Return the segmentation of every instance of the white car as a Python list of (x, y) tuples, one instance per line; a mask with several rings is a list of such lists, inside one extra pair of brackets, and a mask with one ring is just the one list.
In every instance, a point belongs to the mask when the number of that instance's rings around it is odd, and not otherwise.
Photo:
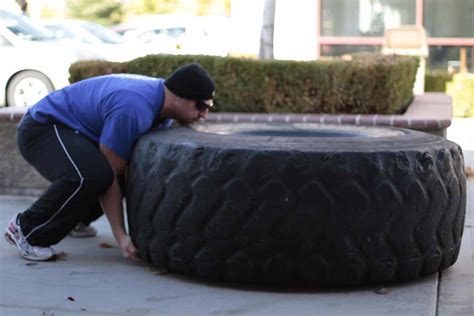
[(92, 51), (97, 52), (104, 59), (109, 61), (120, 62), (128, 61), (135, 58), (141, 57), (147, 54), (147, 51), (143, 45), (132, 45), (125, 43), (119, 34), (98, 24), (92, 22), (77, 20), (68, 20), (64, 19), (58, 20), (51, 20), (45, 19), (40, 22), (47, 28), (55, 34), (57, 38), (75, 41), (80, 43)]
[(69, 84), (69, 65), (78, 60), (87, 59), (91, 56), (85, 50), (80, 50), (66, 42), (61, 42), (55, 39), (50, 32), (34, 25), (27, 17), (19, 16), (0, 9), (0, 106), (20, 107), (29, 106), (34, 104), (53, 90), (61, 88)]
[(139, 43), (143, 44), (156, 53), (175, 54), (197, 54), (223, 56), (227, 56), (229, 52), (229, 41), (230, 21), (228, 18), (219, 16), (195, 16), (170, 14), (172, 15), (161, 15), (137, 17), (129, 22), (111, 28), (123, 33), (124, 39), (133, 43)]

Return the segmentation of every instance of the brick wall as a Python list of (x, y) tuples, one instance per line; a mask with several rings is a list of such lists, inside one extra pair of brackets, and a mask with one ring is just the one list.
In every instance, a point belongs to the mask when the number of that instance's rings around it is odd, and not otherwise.
[(30, 166), (26, 162), (21, 156), (16, 145), (16, 130), (17, 122), (0, 122), (0, 194), (27, 195), (37, 195), (47, 187), (48, 182), (45, 180)]

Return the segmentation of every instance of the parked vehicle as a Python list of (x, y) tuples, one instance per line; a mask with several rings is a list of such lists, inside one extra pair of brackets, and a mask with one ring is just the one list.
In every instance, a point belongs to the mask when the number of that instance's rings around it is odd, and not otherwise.
[(71, 63), (78, 59), (76, 54), (57, 43), (52, 34), (29, 23), (28, 18), (19, 16), (0, 10), (0, 106), (6, 106), (19, 107), (32, 105), (53, 90), (67, 85), (69, 76), (68, 69)]
[(124, 42), (122, 35), (106, 27), (94, 22), (80, 20), (76, 20), (79, 25), (100, 39), (102, 42), (110, 44), (123, 44)]
[(41, 20), (43, 25), (55, 34), (57, 38), (72, 40), (80, 43), (100, 55), (101, 58), (111, 61), (122, 62), (146, 55), (148, 52), (146, 48), (139, 45), (132, 45), (125, 43), (119, 34), (98, 24), (92, 22), (77, 20)]
[(125, 40), (146, 45), (151, 50), (156, 53), (177, 54), (196, 54), (224, 56), (228, 55), (229, 49), (228, 39), (229, 35), (230, 22), (228, 18), (220, 16), (201, 16), (179, 15), (159, 15), (138, 17), (128, 22), (113, 27), (112, 29), (122, 33)]

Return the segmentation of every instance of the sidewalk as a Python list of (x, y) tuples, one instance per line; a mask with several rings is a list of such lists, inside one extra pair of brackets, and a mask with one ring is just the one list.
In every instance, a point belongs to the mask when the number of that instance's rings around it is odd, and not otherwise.
[[(427, 315), (431, 316), (474, 315), (474, 177), (468, 179), (468, 208), (461, 252), (456, 264), (439, 275), (434, 275), (407, 284), (362, 287), (333, 290), (329, 289), (275, 288), (241, 286), (233, 284), (209, 283), (204, 280), (185, 277), (175, 274), (160, 274), (152, 269), (125, 261), (115, 243), (105, 218), (96, 223), (100, 233), (96, 238), (82, 239), (67, 238), (56, 247), (62, 259), (55, 262), (35, 263), (22, 260), (14, 247), (0, 239), (0, 315), (145, 315), (365, 315)], [(4, 228), (15, 213), (24, 209), (34, 200), (29, 197), (0, 196), (0, 230)], [(465, 150), (466, 161), (474, 157), (474, 147), (469, 147), (472, 141), (465, 136), (474, 135), (472, 122), (455, 120), (452, 130), (448, 130), (448, 137), (461, 144)]]

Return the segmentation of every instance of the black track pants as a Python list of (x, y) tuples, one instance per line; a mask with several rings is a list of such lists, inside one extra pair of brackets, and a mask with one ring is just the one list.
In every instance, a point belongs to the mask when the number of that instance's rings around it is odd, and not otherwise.
[(99, 200), (113, 182), (113, 172), (106, 158), (100, 151), (98, 145), (79, 133), (65, 126), (53, 123), (43, 124), (38, 123), (27, 113), (18, 126), (17, 141), (21, 155), (44, 177), (51, 182), (50, 186), (37, 201), (20, 215), (20, 226), (29, 243), (38, 246), (48, 246), (56, 244), (64, 238), (72, 228), (80, 222), (88, 224), (102, 215), (102, 211)]

